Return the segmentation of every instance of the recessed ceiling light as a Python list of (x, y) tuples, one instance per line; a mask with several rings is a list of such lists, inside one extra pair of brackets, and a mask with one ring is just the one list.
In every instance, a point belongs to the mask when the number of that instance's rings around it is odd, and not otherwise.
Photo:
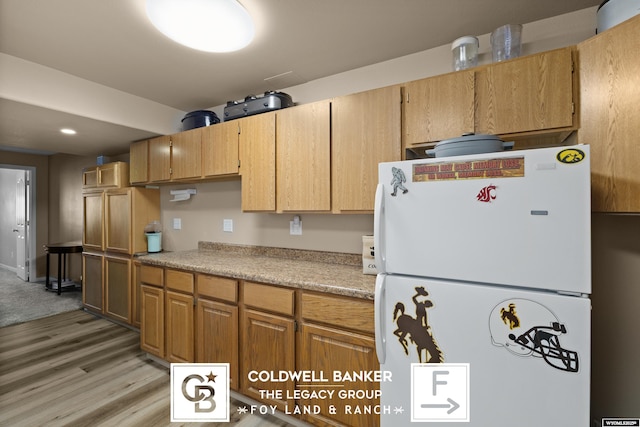
[(75, 135), (77, 132), (73, 129), (67, 128), (63, 128), (59, 130), (61, 131), (59, 132), (70, 135)]
[(179, 43), (194, 49), (209, 52), (229, 52), (241, 49), (248, 45), (252, 40), (255, 32), (253, 22), (247, 10), (236, 0), (146, 0), (146, 13), (153, 25), (166, 36)]

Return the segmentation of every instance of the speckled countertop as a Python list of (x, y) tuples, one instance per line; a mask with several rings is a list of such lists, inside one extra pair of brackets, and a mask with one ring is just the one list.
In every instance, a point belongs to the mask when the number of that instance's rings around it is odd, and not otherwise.
[(180, 269), (195, 272), (310, 290), (368, 299), (372, 300), (374, 296), (375, 276), (362, 274), (362, 260), (360, 255), (302, 250), (224, 244), (207, 242), (199, 242), (198, 249), (191, 250), (142, 255), (138, 259), (144, 264)]

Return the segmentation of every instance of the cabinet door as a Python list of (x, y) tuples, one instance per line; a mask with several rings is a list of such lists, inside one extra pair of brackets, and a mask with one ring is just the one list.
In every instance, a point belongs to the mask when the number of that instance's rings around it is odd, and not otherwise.
[(238, 307), (205, 299), (199, 298), (197, 303), (196, 314), (196, 363), (230, 363), (230, 388), (239, 391), (238, 376)]
[(86, 249), (103, 250), (103, 193), (91, 193), (83, 194), (83, 247)]
[[(375, 342), (373, 337), (309, 324), (303, 324), (301, 330), (300, 365), (297, 370), (322, 371), (325, 378), (333, 382), (333, 371), (344, 373), (380, 370), (375, 351)], [(379, 416), (374, 414), (349, 414), (344, 406), (349, 405), (353, 408), (371, 405), (372, 410), (375, 405), (379, 405), (379, 399), (373, 398), (379, 387), (379, 383), (370, 381), (364, 382), (344, 382), (345, 386), (339, 390), (352, 390), (370, 393), (371, 399), (304, 399), (300, 400), (300, 405), (319, 405), (322, 413), (318, 415), (304, 415), (305, 420), (312, 422), (314, 418), (327, 422), (338, 422), (348, 426), (359, 426), (366, 427), (379, 425)], [(331, 414), (328, 408), (332, 405), (336, 407), (335, 414)]]
[(148, 140), (148, 144), (149, 168), (148, 173), (150, 182), (168, 181), (171, 177), (171, 137), (167, 135)]
[(83, 181), (82, 188), (85, 189), (96, 188), (98, 183), (98, 178), (97, 167), (88, 168), (83, 170)]
[(103, 256), (98, 254), (83, 253), (82, 258), (82, 274), (83, 278), (82, 297), (83, 305), (87, 308), (102, 313), (103, 311), (103, 296), (104, 292), (103, 283)]
[(232, 121), (204, 127), (202, 141), (203, 171), (203, 176), (208, 177), (238, 174), (239, 168), (239, 150), (238, 152), (239, 125), (236, 121)]
[(138, 262), (134, 262), (132, 270), (131, 288), (131, 325), (137, 328), (140, 328), (140, 318), (141, 308), (140, 310), (141, 292), (140, 288), (141, 286), (141, 264)]
[[(290, 380), (285, 382), (257, 381), (251, 382), (248, 375), (250, 371), (295, 371), (295, 343), (294, 320), (282, 317), (250, 310), (244, 310), (242, 314), (242, 360), (240, 372), (242, 393), (254, 399), (270, 404), (277, 405), (280, 410), (284, 410), (286, 404), (291, 412), (293, 405), (293, 399), (285, 400), (287, 396), (293, 395), (294, 382)], [(270, 390), (283, 390), (283, 400), (261, 398), (259, 389)]]
[(178, 133), (171, 136), (171, 179), (174, 180), (196, 178), (202, 177), (202, 150), (201, 145), (203, 128), (197, 128), (191, 130)]
[(392, 86), (337, 98), (332, 101), (332, 199), (334, 212), (373, 212), (375, 193), (378, 180), (378, 163), (401, 160), (401, 92), (399, 86)]
[(194, 362), (194, 309), (193, 296), (166, 290), (166, 358), (169, 362), (184, 363), (190, 363)]
[(141, 310), (141, 322), (140, 329), (141, 349), (160, 358), (164, 358), (165, 352), (165, 343), (164, 324), (165, 318), (164, 291), (163, 289), (142, 284), (141, 287), (141, 300), (140, 304)]
[(572, 48), (570, 47), (528, 56), (482, 68), (476, 72), (476, 133), (504, 134), (572, 127), (574, 114), (573, 93), (573, 71)]
[(104, 261), (105, 304), (105, 313), (125, 323), (130, 323), (131, 317), (131, 260), (128, 258), (121, 258), (105, 256)]
[(276, 160), (275, 113), (266, 113), (258, 115), (239, 119), (240, 128), (239, 145), (241, 162), (240, 169), (242, 180), (241, 203), (243, 211), (276, 211), (276, 177), (275, 166)]
[(474, 133), (474, 123), (475, 75), (474, 71), (463, 71), (406, 83), (405, 87), (404, 118), (404, 142), (406, 146), (429, 142), (434, 142), (449, 138), (458, 137), (466, 133)]
[(148, 180), (149, 154), (149, 142), (145, 140), (133, 143), (130, 146), (130, 183), (133, 184), (146, 183)]
[(129, 164), (124, 162), (112, 162), (97, 167), (97, 179), (98, 181), (97, 186), (100, 188), (116, 188), (128, 186), (129, 176)]
[(277, 139), (276, 143), (277, 211), (327, 211), (331, 210), (330, 151), (330, 103), (325, 101), (284, 109), (276, 114)]
[(638, 109), (640, 105), (640, 58), (637, 54), (637, 44), (640, 39), (640, 17), (635, 17), (578, 45), (580, 62), (581, 114), (581, 126), (578, 132), (579, 142), (590, 145), (591, 159), (592, 194), (592, 210), (599, 212), (618, 212), (623, 213), (640, 212), (640, 176), (637, 171), (640, 160), (640, 145), (637, 140), (640, 133), (640, 123)]
[(105, 193), (105, 226), (104, 230), (105, 236), (105, 250), (130, 254), (131, 252), (131, 208), (131, 190), (110, 190)]

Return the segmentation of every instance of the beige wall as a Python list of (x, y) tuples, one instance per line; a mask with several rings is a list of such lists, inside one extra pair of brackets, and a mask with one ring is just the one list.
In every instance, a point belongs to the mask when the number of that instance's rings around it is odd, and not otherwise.
[[(161, 202), (163, 233), (163, 249), (174, 250), (195, 249), (198, 241), (211, 241), (228, 243), (352, 253), (362, 253), (362, 235), (373, 233), (373, 215), (299, 214), (303, 224), (303, 235), (293, 237), (289, 232), (289, 224), (295, 214), (243, 213), (241, 209), (241, 185), (239, 180), (233, 181), (215, 182), (192, 185), (178, 185), (161, 188)], [(187, 201), (171, 202), (170, 189), (195, 188), (198, 192)], [(223, 232), (223, 219), (233, 219), (233, 233)], [(181, 218), (182, 230), (173, 230), (173, 218)]]

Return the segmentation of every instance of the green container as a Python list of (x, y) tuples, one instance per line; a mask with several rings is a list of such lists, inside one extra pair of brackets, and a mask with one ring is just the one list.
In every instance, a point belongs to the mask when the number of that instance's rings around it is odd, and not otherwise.
[(161, 231), (156, 233), (145, 233), (147, 238), (147, 244), (148, 248), (147, 250), (149, 253), (162, 252), (162, 235)]

